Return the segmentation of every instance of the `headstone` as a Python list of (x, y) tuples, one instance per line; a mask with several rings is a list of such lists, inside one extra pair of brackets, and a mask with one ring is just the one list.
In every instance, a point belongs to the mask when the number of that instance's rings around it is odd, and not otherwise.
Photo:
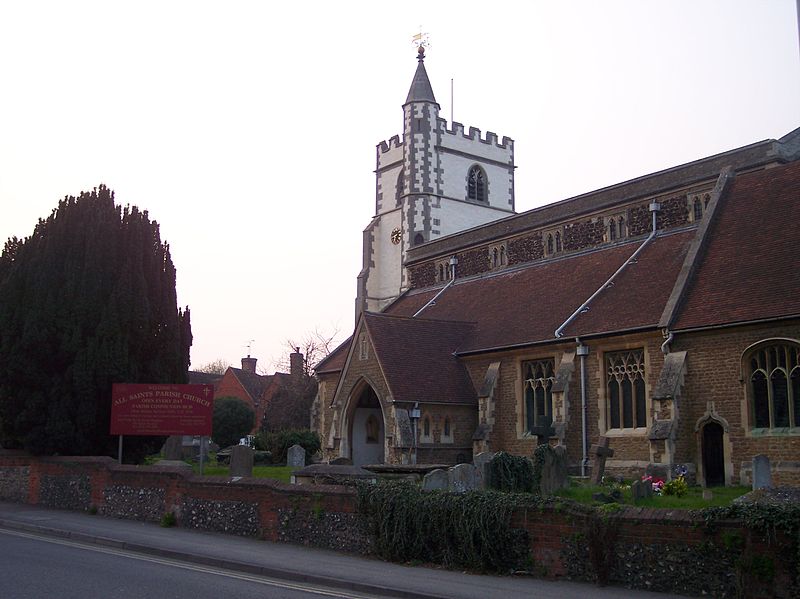
[(648, 498), (653, 496), (652, 480), (637, 480), (632, 483), (631, 486), (632, 497), (635, 502), (639, 500)]
[(302, 446), (295, 444), (288, 449), (287, 454), (287, 466), (297, 468), (301, 468), (305, 467), (305, 463), (306, 451)]
[(487, 488), (489, 481), (489, 463), (495, 455), (494, 452), (481, 452), (474, 457), (473, 462), (475, 467), (477, 483), (478, 488), (483, 489)]
[(702, 493), (702, 496), (703, 500), (707, 501), (711, 501), (713, 498), (713, 492), (709, 489), (704, 489)]
[(606, 458), (614, 456), (614, 451), (608, 447), (609, 443), (609, 439), (604, 436), (600, 436), (597, 444), (592, 446), (590, 452), (594, 459), (592, 467), (591, 482), (596, 485), (601, 483), (604, 474)]
[(448, 471), (443, 469), (436, 469), (424, 475), (422, 487), (425, 491), (435, 490), (448, 490), (449, 482), (449, 478)]
[(182, 436), (178, 435), (173, 435), (168, 438), (164, 445), (164, 459), (172, 461), (179, 461), (183, 459), (182, 450)]
[(462, 493), (473, 490), (477, 488), (477, 479), (475, 471), (475, 467), (471, 464), (459, 464), (449, 469), (448, 474), (448, 486), (450, 491), (457, 493)]
[(243, 445), (237, 445), (232, 447), (231, 451), (229, 475), (232, 477), (248, 477), (252, 476), (254, 457), (254, 450), (247, 446)]
[(772, 487), (770, 463), (769, 458), (765, 455), (757, 455), (752, 458), (752, 490), (766, 488)]
[(561, 489), (569, 486), (568, 469), (566, 449), (563, 445), (558, 445), (551, 451), (547, 451), (545, 454), (541, 472), (539, 479), (540, 483), (539, 493), (542, 495), (550, 495)]
[(545, 417), (541, 423), (530, 429), (529, 433), (536, 437), (536, 446), (544, 444), (549, 444), (549, 438), (555, 435), (555, 430), (552, 424), (552, 420)]

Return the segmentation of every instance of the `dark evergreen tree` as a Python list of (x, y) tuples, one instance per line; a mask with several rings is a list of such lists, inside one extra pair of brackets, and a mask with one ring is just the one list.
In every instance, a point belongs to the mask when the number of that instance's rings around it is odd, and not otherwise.
[[(113, 455), (117, 440), (109, 435), (111, 386), (113, 382), (174, 384), (187, 382), (191, 333), (189, 310), (178, 310), (175, 287), (175, 271), (167, 244), (161, 242), (158, 224), (137, 208), (115, 206), (113, 192), (102, 185), (91, 192), (63, 199), (47, 219), (40, 220), (31, 236), (23, 240), (9, 239), (0, 257), (0, 440), (4, 445), (22, 447), (36, 454)], [(134, 458), (163, 439), (126, 437), (125, 458)]]
[(236, 397), (222, 397), (215, 400), (214, 404), (212, 428), (212, 440), (221, 447), (239, 444), (240, 439), (251, 432), (255, 424), (255, 414), (247, 403)]

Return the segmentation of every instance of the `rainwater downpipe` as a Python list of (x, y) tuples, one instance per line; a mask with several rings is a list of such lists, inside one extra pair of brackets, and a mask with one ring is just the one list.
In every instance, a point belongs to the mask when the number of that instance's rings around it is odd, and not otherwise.
[(661, 350), (664, 355), (668, 354), (670, 351), (670, 346), (674, 338), (674, 333), (668, 329), (664, 329), (664, 333), (663, 334), (665, 338), (664, 342), (661, 346)]
[(450, 273), (450, 281), (430, 300), (415, 313), (411, 318), (415, 318), (431, 305), (435, 305), (436, 300), (451, 286), (453, 285), (456, 279), (456, 266), (458, 261), (455, 255), (449, 259)]
[(588, 451), (588, 407), (586, 389), (586, 357), (589, 352), (589, 347), (581, 342), (579, 338), (576, 338), (577, 347), (576, 352), (580, 359), (581, 403), (582, 444), (581, 477), (585, 477), (589, 462)]
[(644, 248), (656, 237), (657, 231), (657, 213), (661, 208), (660, 204), (656, 202), (652, 202), (649, 206), (652, 216), (652, 229), (650, 234), (636, 250), (611, 276), (605, 283), (601, 286), (556, 329), (554, 335), (556, 339), (562, 338), (564, 329), (581, 313), (587, 311), (590, 303), (605, 289), (611, 285), (616, 277), (630, 264), (635, 263), (637, 257)]

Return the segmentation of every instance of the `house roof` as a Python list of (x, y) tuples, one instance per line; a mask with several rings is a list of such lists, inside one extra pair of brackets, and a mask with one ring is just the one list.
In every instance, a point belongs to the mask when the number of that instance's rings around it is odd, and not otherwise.
[(701, 257), (689, 285), (686, 299), (672, 328), (678, 330), (800, 315), (800, 259), (797, 246), (798, 234), (791, 231), (800, 220), (800, 161), (789, 164), (736, 176), (729, 193), (722, 197), (717, 219), (710, 224), (706, 250)]
[(266, 375), (260, 375), (237, 368), (229, 367), (230, 372), (231, 371), (254, 402), (260, 399), (263, 392), (267, 387), (273, 377)]
[[(554, 340), (554, 331), (625, 262), (643, 240), (610, 246), (598, 250), (571, 255), (475, 279), (458, 281), (420, 315), (430, 319), (468, 321), (476, 323), (471, 334), (463, 339), (456, 351), (463, 353)], [(591, 304), (588, 312), (579, 315), (564, 331), (565, 337), (570, 337), (656, 327), (695, 231), (685, 230), (655, 238), (639, 255), (636, 263), (628, 265), (616, 279), (613, 286), (604, 290)], [(405, 295), (388, 309), (390, 314), (411, 316), (437, 293), (433, 291)]]
[(474, 330), (474, 323), (456, 322), (449, 320), (434, 320), (393, 316), (384, 314), (366, 313), (362, 317), (394, 402), (405, 402), (477, 403), (477, 395), (465, 367), (454, 355), (455, 351)]
[(220, 381), (223, 376), (222, 374), (201, 372), (197, 371), (189, 371), (188, 374), (190, 384), (210, 384), (214, 385)]

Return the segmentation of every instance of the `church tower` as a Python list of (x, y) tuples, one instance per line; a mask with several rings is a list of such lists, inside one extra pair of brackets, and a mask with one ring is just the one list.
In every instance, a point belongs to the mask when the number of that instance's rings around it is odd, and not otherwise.
[(482, 139), (480, 130), (471, 126), (466, 134), (462, 124), (453, 122), (451, 130), (439, 115), (440, 106), (436, 101), (424, 64), (424, 46), (418, 48), (418, 65), (403, 107), (404, 123), (402, 141), (398, 135), (378, 144), (376, 163), (376, 202), (375, 215), (363, 234), (363, 266), (358, 278), (356, 317), (363, 311), (380, 312), (408, 288), (408, 276), (405, 268), (406, 252), (410, 248), (514, 213), (514, 168), (513, 140), (505, 136), (499, 144), (495, 133), (489, 132)]

